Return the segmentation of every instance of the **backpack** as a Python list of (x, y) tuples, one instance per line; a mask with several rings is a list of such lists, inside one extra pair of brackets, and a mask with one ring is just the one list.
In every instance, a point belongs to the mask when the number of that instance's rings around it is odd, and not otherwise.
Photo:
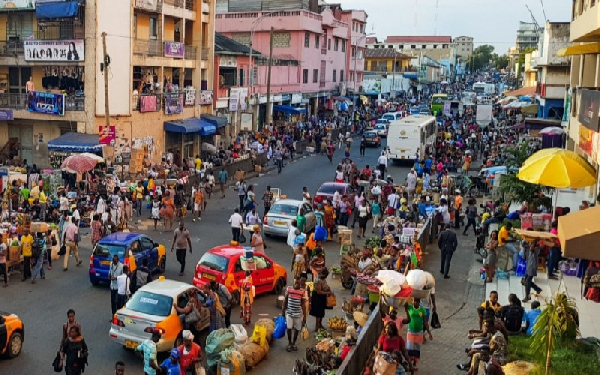
[(41, 256), (42, 252), (42, 247), (39, 240), (37, 239), (35, 239), (32, 244), (32, 258), (35, 259), (39, 258)]
[(510, 332), (519, 332), (521, 328), (522, 321), (523, 315), (523, 311), (517, 307), (510, 306), (504, 318), (504, 322), (507, 330)]

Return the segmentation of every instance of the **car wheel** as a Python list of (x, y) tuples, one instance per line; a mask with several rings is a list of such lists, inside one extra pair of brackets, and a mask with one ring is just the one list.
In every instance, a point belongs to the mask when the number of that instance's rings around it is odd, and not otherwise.
[(20, 332), (16, 332), (12, 334), (8, 344), (7, 353), (8, 357), (10, 358), (14, 358), (20, 354), (22, 347), (23, 341), (23, 337), (21, 333)]
[(239, 305), (240, 301), (240, 292), (238, 291), (236, 291), (230, 294), (232, 294), (232, 300), (231, 305), (234, 306)]
[(273, 291), (276, 295), (280, 295), (283, 291), (283, 289), (285, 286), (285, 280), (282, 278), (280, 278), (277, 282), (273, 290)]
[(163, 256), (160, 261), (159, 264), (159, 271), (160, 273), (164, 273), (166, 269), (166, 256)]
[(100, 282), (99, 280), (91, 280), (92, 285), (95, 287), (99, 286)]

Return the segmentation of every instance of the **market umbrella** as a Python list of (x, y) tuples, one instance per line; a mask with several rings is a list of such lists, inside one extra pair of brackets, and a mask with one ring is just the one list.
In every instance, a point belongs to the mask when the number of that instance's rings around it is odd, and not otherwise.
[(533, 99), (529, 96), (523, 96), (519, 98), (519, 101), (522, 102), (531, 102), (532, 100)]
[(515, 96), (508, 96), (499, 100), (500, 103), (506, 103), (512, 101), (518, 100), (519, 99)]
[(93, 170), (96, 165), (98, 161), (97, 160), (84, 155), (76, 154), (77, 155), (72, 155), (66, 158), (61, 165), (61, 169), (68, 172), (73, 173), (82, 173), (87, 172)]
[(554, 126), (555, 127), (547, 127), (541, 130), (539, 133), (540, 134), (557, 135), (561, 135), (565, 132), (563, 128)]
[(88, 157), (95, 160), (99, 163), (100, 163), (104, 162), (104, 158), (98, 155), (91, 153), (81, 153), (80, 156), (83, 156)]

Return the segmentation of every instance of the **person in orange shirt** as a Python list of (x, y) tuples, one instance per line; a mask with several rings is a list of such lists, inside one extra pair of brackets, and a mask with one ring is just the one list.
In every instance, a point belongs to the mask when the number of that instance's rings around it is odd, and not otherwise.
[(454, 203), (455, 213), (455, 228), (459, 230), (461, 222), (460, 215), (462, 208), (463, 202), (463, 198), (459, 189), (455, 189), (455, 199)]
[(201, 217), (202, 211), (204, 207), (204, 193), (201, 188), (200, 189), (197, 185), (195, 188), (194, 195), (194, 212), (196, 216), (193, 220), (195, 223), (196, 219), (201, 220)]

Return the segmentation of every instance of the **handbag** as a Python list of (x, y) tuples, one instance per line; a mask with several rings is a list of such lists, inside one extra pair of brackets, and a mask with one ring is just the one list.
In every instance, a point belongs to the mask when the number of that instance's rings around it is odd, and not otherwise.
[(185, 317), (185, 322), (187, 325), (191, 325), (196, 324), (199, 320), (199, 313), (196, 307), (194, 306), (193, 306), (191, 311)]
[(335, 294), (331, 293), (333, 294), (328, 295), (326, 301), (326, 305), (327, 309), (332, 309), (336, 306), (337, 302)]
[(63, 371), (63, 366), (61, 362), (61, 357), (60, 352), (57, 352), (57, 354), (53, 361), (52, 365), (55, 373), (56, 372), (59, 373)]
[(441, 324), (439, 320), (439, 317), (436, 311), (432, 313), (431, 322), (431, 327), (435, 329), (437, 329), (441, 328)]
[(247, 240), (243, 232), (241, 232), (239, 238), (239, 244), (244, 244)]
[(59, 255), (65, 255), (66, 253), (66, 245), (63, 244), (60, 248), (58, 254)]

